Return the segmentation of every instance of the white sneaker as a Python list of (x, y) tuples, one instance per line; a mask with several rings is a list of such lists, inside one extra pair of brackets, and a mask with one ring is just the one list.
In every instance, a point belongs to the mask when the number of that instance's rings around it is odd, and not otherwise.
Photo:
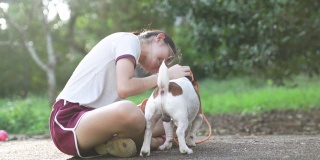
[(116, 138), (118, 139), (113, 139), (109, 141), (106, 143), (99, 145), (95, 147), (96, 152), (101, 155), (112, 155), (117, 157), (121, 157), (125, 158), (135, 156), (137, 152), (136, 146), (135, 142), (131, 139), (127, 138)]

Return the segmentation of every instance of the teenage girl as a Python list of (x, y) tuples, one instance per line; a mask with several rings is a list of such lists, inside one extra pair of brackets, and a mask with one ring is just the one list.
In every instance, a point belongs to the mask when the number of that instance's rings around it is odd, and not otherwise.
[[(83, 59), (79, 64), (71, 76), (64, 88), (56, 99), (50, 118), (50, 130), (52, 139), (57, 148), (66, 154), (82, 157), (89, 157), (107, 154), (120, 157), (129, 157), (134, 156), (143, 143), (144, 133), (146, 124), (143, 112), (132, 102), (124, 99), (128, 97), (142, 93), (156, 86), (157, 84), (157, 72), (163, 60), (168, 64), (178, 57), (178, 53), (175, 45), (171, 37), (164, 32), (159, 30), (151, 30), (140, 33), (134, 33), (122, 32), (111, 34), (100, 41)], [(154, 130), (151, 144), (151, 148), (155, 149), (162, 145), (164, 141), (163, 135), (165, 135), (161, 119)], [(190, 68), (187, 66), (181, 66), (177, 64), (169, 68), (169, 78), (174, 79), (190, 75)], [(134, 77), (134, 70), (138, 64), (153, 75), (141, 78)]]

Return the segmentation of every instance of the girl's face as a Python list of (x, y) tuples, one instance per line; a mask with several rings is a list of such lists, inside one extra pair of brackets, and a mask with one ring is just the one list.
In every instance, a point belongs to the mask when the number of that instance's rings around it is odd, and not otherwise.
[(167, 60), (173, 58), (174, 54), (170, 46), (164, 42), (164, 34), (159, 34), (151, 43), (150, 49), (148, 54), (146, 58), (145, 64), (142, 65), (144, 69), (148, 71), (148, 72), (157, 73), (162, 62), (164, 60), (169, 61)]

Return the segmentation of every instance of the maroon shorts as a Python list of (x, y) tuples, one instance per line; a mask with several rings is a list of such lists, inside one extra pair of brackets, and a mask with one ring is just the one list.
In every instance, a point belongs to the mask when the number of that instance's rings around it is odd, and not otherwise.
[(87, 107), (81, 106), (77, 103), (74, 103), (68, 102), (64, 100), (59, 100), (53, 105), (53, 109), (51, 113), (50, 120), (50, 129), (51, 137), (54, 143), (58, 149), (62, 152), (66, 154), (71, 155), (82, 157), (87, 157), (98, 156), (98, 154), (92, 149), (91, 151), (84, 153), (80, 153), (77, 143), (77, 138), (75, 132), (75, 130), (81, 117), (87, 112), (93, 110), (93, 108), (89, 108)]

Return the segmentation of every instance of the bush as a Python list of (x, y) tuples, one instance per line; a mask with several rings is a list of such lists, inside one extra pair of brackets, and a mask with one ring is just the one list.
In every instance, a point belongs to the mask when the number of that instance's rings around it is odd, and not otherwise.
[(10, 133), (21, 134), (34, 134), (47, 133), (48, 131), (49, 117), (51, 109), (48, 105), (48, 101), (46, 98), (40, 97), (31, 96), (25, 99), (16, 99), (13, 101), (9, 99), (4, 99), (0, 100), (0, 129), (4, 129)]
[(310, 0), (296, 0), (242, 1), (226, 0), (228, 1), (215, 1), (211, 0), (201, 1), (184, 1), (168, 0), (166, 1), (156, 1), (151, 5), (150, 9), (156, 9), (164, 15), (169, 12), (168, 17), (174, 16), (178, 17), (175, 28), (178, 33), (173, 36), (178, 38), (177, 44), (182, 47), (184, 58), (184, 63), (191, 66), (196, 77), (203, 78), (214, 76), (216, 78), (225, 79), (231, 76), (240, 76), (247, 75), (267, 78), (273, 80), (274, 84), (279, 85), (284, 85), (284, 80), (302, 73), (306, 73), (310, 76), (320, 75), (320, 67), (319, 63), (320, 53), (318, 40), (320, 33), (319, 27), (320, 23), (318, 16), (320, 12), (319, 8), (320, 4), (318, 1)]

